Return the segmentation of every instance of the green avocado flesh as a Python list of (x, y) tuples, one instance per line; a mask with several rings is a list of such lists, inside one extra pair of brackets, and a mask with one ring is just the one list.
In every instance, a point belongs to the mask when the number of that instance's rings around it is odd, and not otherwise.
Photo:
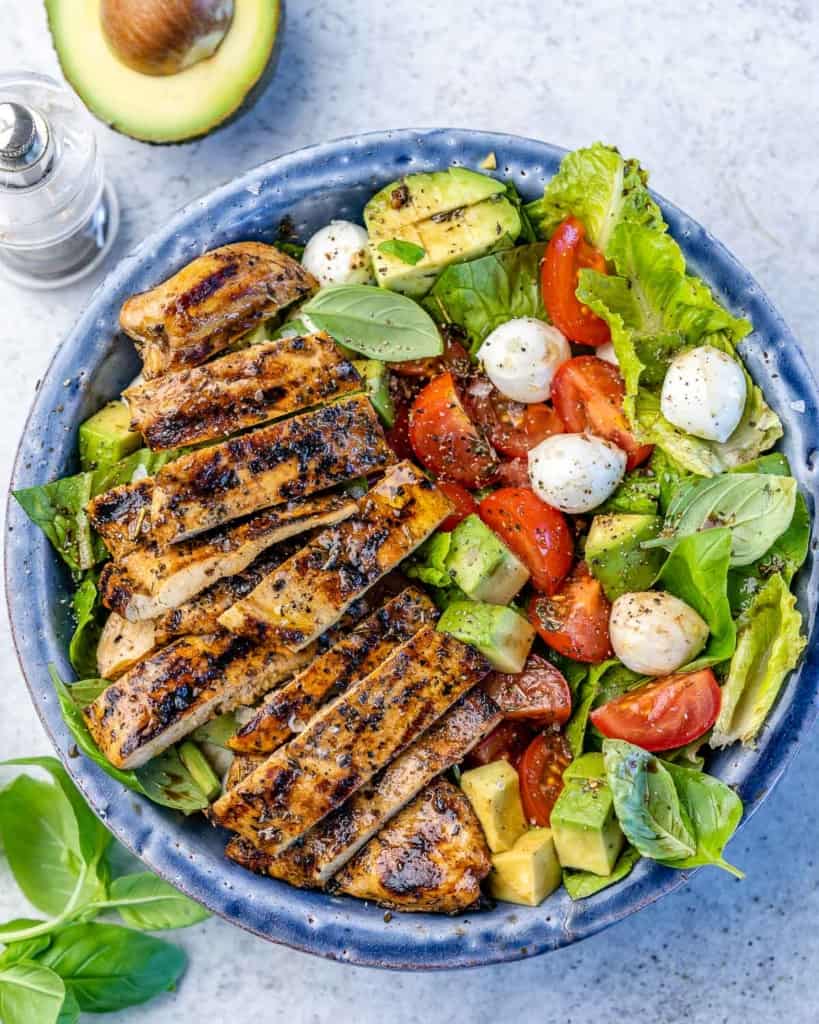
[(240, 108), (263, 73), (273, 53), (280, 17), (280, 0), (235, 0), (234, 16), (223, 41), (213, 55), (176, 74), (163, 76), (145, 75), (126, 66), (111, 50), (101, 30), (100, 0), (44, 0), (53, 42), (65, 77), (91, 112), (115, 129), (134, 138), (157, 143), (178, 142), (204, 135), (226, 120)]
[(446, 608), (438, 622), (437, 630), (453, 635), (458, 639), (477, 648), (498, 671), (509, 673), (521, 672), (534, 640), (535, 633), (528, 621), (512, 609), (504, 606), (472, 601), (454, 601)]
[(551, 814), (551, 827), (558, 858), (562, 866), (605, 876), (611, 873), (624, 842), (624, 838), (615, 817), (612, 794), (604, 780), (592, 778), (568, 778)]
[[(432, 286), (440, 272), (451, 263), (475, 259), (495, 250), (511, 246), (521, 232), (521, 217), (514, 205), (506, 198), (504, 186), (490, 177), (461, 168), (452, 168), (447, 171), (412, 175), (389, 184), (375, 195), (365, 207), (364, 213), (376, 277), (380, 285), (416, 298), (423, 296)], [(384, 242), (407, 242), (423, 250), (423, 258), (411, 264), (380, 248)]]
[(130, 413), (127, 406), (121, 400), (109, 403), (88, 419), (82, 423), (79, 429), (79, 449), (81, 464), (84, 470), (108, 467), (126, 457), (141, 446), (142, 440), (140, 433), (130, 430)]
[(655, 538), (662, 527), (662, 518), (652, 515), (630, 514), (595, 515), (586, 541), (585, 559), (591, 573), (600, 582), (609, 601), (613, 601), (624, 593), (644, 591), (651, 587), (663, 563), (666, 554), (659, 549), (644, 550), (641, 546), (642, 542)]

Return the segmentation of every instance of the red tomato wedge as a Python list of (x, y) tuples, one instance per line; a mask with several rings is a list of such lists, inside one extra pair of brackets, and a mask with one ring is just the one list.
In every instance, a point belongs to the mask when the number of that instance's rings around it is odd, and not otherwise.
[(498, 465), (495, 453), (485, 437), (469, 418), (457, 393), (452, 372), (447, 372), (436, 377), (424, 387), (414, 400), (410, 414), (409, 439), (416, 456), (423, 466), (438, 476), (471, 489), (479, 488), (490, 480)]
[(498, 467), (492, 482), (504, 487), (516, 487), (529, 488), (530, 482), (528, 467), (528, 460), (525, 456), (502, 462)]
[(440, 525), (439, 531), (448, 532), (452, 530), (467, 516), (478, 511), (478, 506), (472, 495), (466, 488), (459, 484), (442, 480), (438, 482), (438, 487), (451, 502), (454, 506), (454, 512)]
[(486, 434), (494, 448), (501, 453), (512, 458), (525, 457), (530, 449), (547, 437), (565, 431), (562, 420), (552, 407), (544, 403), (523, 404), (506, 399), (484, 375), (475, 375), (464, 391), (464, 404), (470, 416)]
[(596, 347), (611, 341), (608, 324), (580, 302), (576, 295), (579, 270), (589, 268), (605, 274), (606, 266), (603, 255), (587, 242), (585, 228), (575, 217), (568, 217), (558, 227), (549, 242), (541, 269), (541, 284), (543, 301), (552, 323), (562, 331), (570, 341)]
[(465, 760), (467, 767), (477, 767), (504, 759), (517, 768), (521, 758), (532, 738), (534, 730), (532, 724), (525, 721), (502, 721), (482, 740), (474, 747)]
[(584, 663), (598, 663), (612, 656), (612, 651), (609, 633), (609, 618), (611, 607), (599, 582), (589, 573), (585, 563), (581, 562), (559, 590), (551, 596), (534, 595), (529, 607), (529, 617), (533, 626), (547, 645), (565, 656)]
[(385, 435), (388, 443), (399, 459), (406, 459), (413, 460), (415, 456), (410, 441), (409, 431), (410, 419), (410, 406), (405, 403), (397, 403), (396, 408), (396, 414), (393, 426), (386, 430)]
[(548, 827), (553, 807), (564, 786), (563, 773), (573, 759), (566, 740), (560, 732), (548, 732), (535, 737), (527, 748), (518, 767), (521, 798), (525, 818), (533, 826)]
[(562, 673), (544, 658), (531, 653), (521, 673), (512, 674), (493, 672), (481, 684), (486, 693), (496, 702), (508, 720), (528, 719), (535, 720), (540, 725), (562, 725), (570, 718), (572, 707), (571, 691)]
[(451, 370), (457, 378), (468, 376), (471, 371), (471, 364), (469, 356), (465, 348), (456, 340), (447, 341), (445, 349), (442, 355), (418, 360), (410, 360), (391, 364), (391, 369), (401, 377), (414, 378), (419, 380), (430, 379), (447, 370)]
[(721, 692), (714, 674), (709, 668), (696, 672), (662, 677), (612, 700), (593, 711), (590, 716), (593, 723), (605, 737), (624, 740), (652, 752), (659, 752), (686, 745), (703, 736), (715, 723), (721, 706)]
[(572, 358), (559, 368), (552, 382), (552, 398), (554, 406), (564, 424), (567, 432), (575, 433), (590, 432), (619, 446), (628, 455), (627, 469), (631, 470), (646, 461), (652, 453), (652, 445), (639, 445), (630, 429), (623, 408), (625, 389), (623, 380), (616, 367), (595, 356), (586, 355)]
[(547, 594), (554, 594), (571, 569), (574, 546), (572, 532), (563, 514), (540, 500), (529, 487), (503, 487), (484, 498), (480, 503), (478, 512), (481, 518), (504, 542), (529, 570), (535, 588)]

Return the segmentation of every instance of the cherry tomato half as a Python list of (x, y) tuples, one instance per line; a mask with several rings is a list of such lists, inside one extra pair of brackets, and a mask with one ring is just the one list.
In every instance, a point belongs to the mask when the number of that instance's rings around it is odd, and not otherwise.
[(547, 594), (554, 594), (571, 569), (574, 545), (571, 529), (562, 513), (541, 501), (529, 487), (503, 487), (487, 496), (480, 502), (479, 513), (481, 518), (504, 542), (529, 570), (535, 588)]
[(563, 422), (554, 409), (545, 403), (525, 404), (506, 399), (485, 376), (479, 374), (473, 376), (463, 392), (464, 404), (470, 416), (486, 434), (494, 448), (501, 453), (512, 458), (525, 457), (530, 449), (547, 437), (564, 431)]
[(459, 341), (445, 336), (446, 343), (443, 355), (416, 360), (410, 360), (391, 364), (391, 368), (398, 376), (420, 380), (430, 379), (448, 370), (452, 371), (456, 379), (465, 378), (470, 374), (472, 368), (470, 359), (466, 350)]
[(568, 432), (577, 433), (588, 431), (617, 445), (628, 455), (627, 469), (631, 470), (648, 459), (653, 449), (651, 445), (639, 445), (630, 429), (623, 409), (624, 383), (616, 367), (595, 356), (577, 356), (562, 364), (552, 381), (552, 398), (554, 405)]
[(566, 740), (559, 732), (550, 731), (536, 736), (526, 750), (518, 767), (521, 798), (525, 818), (533, 826), (548, 827), (553, 807), (564, 786), (563, 773), (573, 759)]
[(586, 663), (599, 663), (612, 655), (609, 631), (610, 605), (599, 582), (591, 576), (585, 564), (581, 561), (557, 593), (551, 596), (534, 595), (529, 607), (529, 617), (532, 624), (547, 645), (567, 657)]
[(478, 506), (470, 492), (460, 484), (442, 480), (438, 482), (438, 487), (451, 502), (454, 507), (453, 513), (445, 519), (438, 529), (444, 532), (451, 531), (467, 516), (478, 511)]
[(396, 407), (395, 423), (385, 433), (387, 442), (399, 459), (414, 459), (415, 455), (410, 442), (409, 430), (410, 422), (410, 408), (408, 404), (398, 403)]
[(692, 742), (706, 733), (715, 724), (721, 705), (721, 692), (714, 674), (709, 668), (700, 671), (686, 674), (676, 674), (657, 679), (608, 702), (591, 712), (591, 721), (606, 737), (625, 740), (653, 752), (669, 750)]
[(529, 488), (530, 482), (528, 467), (528, 461), (526, 457), (508, 459), (499, 465), (493, 478), (493, 483), (506, 487), (516, 487)]
[(568, 217), (558, 227), (549, 242), (541, 270), (541, 282), (543, 301), (552, 323), (562, 331), (570, 341), (596, 347), (610, 342), (610, 330), (606, 322), (581, 303), (576, 294), (580, 269), (589, 268), (606, 274), (605, 260), (602, 254), (587, 242), (585, 229), (581, 222), (573, 217)]
[(506, 760), (516, 768), (534, 733), (534, 729), (531, 723), (524, 721), (502, 721), (482, 740), (474, 747), (465, 760), (466, 767), (477, 767), (501, 760)]
[(433, 379), (416, 397), (410, 413), (409, 438), (416, 457), (428, 470), (443, 478), (473, 489), (478, 488), (490, 480), (497, 466), (495, 453), (486, 439), (469, 418), (458, 396), (452, 372), (446, 372)]
[(544, 658), (532, 653), (528, 658), (522, 672), (513, 674), (493, 672), (481, 684), (486, 693), (497, 703), (508, 720), (529, 719), (537, 721), (541, 725), (562, 725), (570, 718), (572, 707), (571, 691), (562, 673)]

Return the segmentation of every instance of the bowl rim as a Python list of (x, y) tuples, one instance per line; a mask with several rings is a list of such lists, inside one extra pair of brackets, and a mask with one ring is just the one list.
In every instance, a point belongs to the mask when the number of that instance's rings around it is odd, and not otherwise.
[[(430, 915), (393, 914), (388, 928), (371, 927), (374, 921), (388, 922), (378, 906), (360, 903), (353, 913), (349, 901), (297, 889), (265, 878), (258, 881), (287, 890), (269, 895), (265, 902), (282, 916), (267, 924), (249, 898), (231, 897), (232, 884), (218, 889), (188, 849), (171, 835), (137, 828), (139, 814), (116, 807), (125, 790), (86, 758), (71, 755), (73, 740), (62, 723), (50, 683), (38, 677), (30, 653), (55, 647), (45, 635), (33, 638), (25, 633), (30, 587), (15, 588), (15, 580), (30, 572), (30, 550), (19, 543), (21, 532), (36, 531), (41, 566), (57, 561), (46, 538), (26, 519), (11, 495), (32, 460), (43, 454), (34, 447), (29, 427), (42, 413), (54, 372), (69, 351), (81, 345), (96, 313), (158, 247), (190, 222), (199, 225), (203, 214), (273, 174), (285, 178), (293, 170), (309, 175), (312, 168), (334, 160), (349, 164), (352, 153), (361, 148), (440, 146), (455, 153), (475, 147), (483, 151), (518, 147), (539, 153), (548, 165), (568, 152), (563, 148), (514, 134), (452, 128), (408, 128), (349, 135), (289, 152), (259, 164), (186, 204), (119, 261), (89, 297), (83, 313), (58, 345), (38, 385), (15, 455), (6, 507), (5, 588), (13, 644), (30, 697), (44, 729), (76, 785), (94, 810), (122, 843), (156, 873), (227, 920), (267, 940), (343, 962), (400, 969), (446, 969), (513, 961), (556, 949), (594, 934), (683, 886), (694, 871), (676, 871), (642, 860), (629, 879), (578, 905), (560, 922), (537, 916), (521, 944), (511, 916), (513, 940), (499, 943), (497, 927), (479, 928), (503, 912), (446, 919), (459, 925), (479, 924), (471, 936), (472, 950), (463, 949), (457, 926), (450, 937), (426, 948), (435, 922), (415, 924)], [(785, 683), (791, 694), (764, 735), (750, 771), (739, 774), (737, 784), (745, 800), (744, 825), (782, 777), (819, 712), (819, 697), (798, 684), (815, 678), (819, 667), (819, 640), (813, 608), (806, 619), (810, 639), (802, 662)], [(779, 355), (787, 384), (816, 420), (819, 388), (796, 340), (757, 282), (725, 246), (668, 200), (653, 192), (684, 251), (693, 237), (724, 277), (738, 283), (754, 306), (754, 332), (782, 339)], [(49, 589), (37, 580), (34, 591), (43, 601)], [(695, 269), (713, 289), (725, 292), (705, 272)], [(796, 433), (811, 429), (807, 415)], [(367, 926), (361, 933), (362, 907), (366, 908)], [(52, 653), (65, 662), (64, 650)], [(804, 473), (797, 473), (805, 490)], [(686, 239), (678, 237), (684, 226)]]

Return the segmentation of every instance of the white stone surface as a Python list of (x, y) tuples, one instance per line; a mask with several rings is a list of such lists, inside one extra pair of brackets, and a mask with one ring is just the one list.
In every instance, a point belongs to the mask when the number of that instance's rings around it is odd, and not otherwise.
[[(572, 148), (600, 137), (643, 159), (655, 187), (711, 229), (750, 268), (814, 356), (819, 288), (819, 140), (819, 20), (813, 0), (586, 0), (581, 4), (547, 4), (539, 0), (437, 0), (290, 1), (281, 63), (273, 83), (252, 114), (202, 142), (180, 147), (148, 147), (100, 129), (101, 146), (124, 208), (120, 255), (185, 202), (275, 153), (358, 131), (418, 124), (481, 127), (537, 136)], [(126, 1023), (217, 1024), (238, 1019), (293, 1024), (346, 1021), (452, 1022), (631, 1020), (672, 1024), (750, 1020), (814, 1022), (819, 872), (815, 783), (819, 754), (808, 748), (775, 796), (734, 844), (731, 858), (749, 871), (743, 884), (706, 869), (681, 893), (580, 946), (535, 961), (456, 975), (391, 975), (332, 964), (265, 944), (217, 920), (177, 936), (191, 955), (191, 967), (179, 991), (149, 1006), (107, 1018)], [(26, 293), (0, 282), (0, 473), (5, 482), (29, 401), (55, 347), (84, 305), (98, 278), (55, 293)], [(24, 690), (3, 617), (0, 632), (0, 752), (4, 757), (46, 751), (48, 746)], [(0, 0), (0, 67), (57, 72), (41, 2)], [(0, 862), (0, 920), (23, 910)]]

